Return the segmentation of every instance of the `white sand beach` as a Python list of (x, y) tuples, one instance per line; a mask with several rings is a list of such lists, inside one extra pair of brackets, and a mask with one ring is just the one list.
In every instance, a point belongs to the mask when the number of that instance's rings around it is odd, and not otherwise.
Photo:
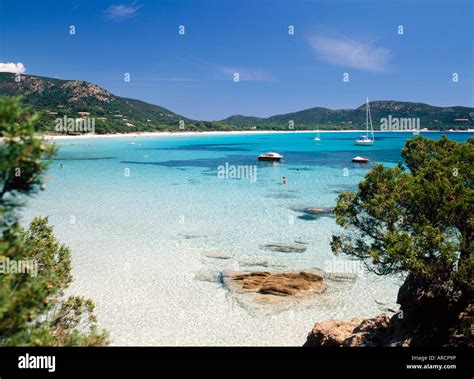
[[(103, 134), (95, 134), (91, 133), (79, 135), (44, 134), (43, 137), (48, 140), (69, 139), (116, 138), (124, 138), (172, 136), (188, 136), (211, 135), (223, 135), (266, 134), (302, 133), (364, 133), (366, 130), (358, 129), (353, 129), (351, 130), (277, 130), (253, 130), (231, 131), (208, 131), (200, 132), (192, 131), (170, 132), (156, 131), (158, 132), (141, 132), (125, 133)], [(374, 133), (410, 133), (410, 131), (378, 131), (374, 130)], [(433, 130), (423, 131), (420, 133), (438, 133), (441, 131)], [(460, 131), (451, 131), (448, 133), (457, 132), (464, 132), (466, 133), (470, 131), (458, 130)]]

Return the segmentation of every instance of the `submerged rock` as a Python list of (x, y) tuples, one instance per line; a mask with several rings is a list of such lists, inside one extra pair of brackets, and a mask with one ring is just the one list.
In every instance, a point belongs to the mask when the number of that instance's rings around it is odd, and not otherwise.
[(292, 211), (303, 213), (307, 215), (316, 216), (333, 216), (333, 209), (335, 208), (323, 207), (315, 207), (300, 205), (293, 205), (295, 206), (290, 206), (289, 209), (294, 210)]
[(261, 244), (260, 249), (264, 250), (280, 252), (289, 253), (301, 253), (306, 252), (307, 248), (304, 244), (300, 243), (271, 243), (269, 244), (262, 245)]
[(260, 266), (267, 267), (269, 264), (268, 260), (261, 258), (256, 257), (253, 257), (249, 258), (245, 258), (240, 260), (239, 263), (240, 265), (245, 266)]
[(343, 272), (333, 272), (331, 273), (327, 273), (326, 276), (327, 279), (340, 282), (355, 282), (357, 275), (353, 273)]
[(332, 208), (321, 208), (313, 207), (309, 207), (302, 210), (306, 213), (314, 215), (328, 214), (332, 214), (333, 210)]
[(310, 307), (329, 308), (342, 306), (340, 292), (334, 287), (328, 287), (324, 281), (324, 273), (319, 270), (306, 269), (299, 271), (287, 271), (281, 272), (263, 271), (243, 272), (225, 270), (221, 273), (220, 281), (237, 303), (250, 313), (258, 316), (267, 315), (267, 316), (290, 310), (305, 309)]
[(208, 258), (217, 259), (231, 259), (233, 258), (233, 254), (229, 252), (225, 251), (210, 251), (202, 254), (204, 256)]
[(232, 291), (243, 292), (251, 292), (266, 295), (273, 295), (278, 297), (297, 296), (312, 294), (322, 294), (327, 288), (323, 281), (323, 277), (309, 271), (292, 271), (281, 273), (274, 273), (265, 271), (249, 272), (224, 271), (222, 274), (223, 283)]
[(297, 238), (293, 240), (295, 241), (294, 242), (298, 244), (305, 245), (309, 245), (310, 243), (310, 242), (302, 238)]
[(220, 282), (220, 276), (221, 276), (220, 272), (216, 271), (201, 271), (197, 273), (196, 272), (195, 278), (196, 280), (203, 281), (212, 282), (216, 283)]
[(205, 234), (191, 233), (179, 233), (178, 235), (186, 239), (190, 239), (205, 238), (209, 236)]

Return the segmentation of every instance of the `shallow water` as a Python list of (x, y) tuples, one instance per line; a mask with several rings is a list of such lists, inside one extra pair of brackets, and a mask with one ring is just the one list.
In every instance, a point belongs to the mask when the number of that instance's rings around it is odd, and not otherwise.
[[(24, 217), (25, 223), (36, 215), (48, 215), (58, 238), (72, 249), (74, 282), (69, 292), (93, 297), (101, 326), (109, 329), (113, 345), (301, 345), (316, 321), (331, 318), (370, 317), (382, 312), (376, 302), (394, 303), (400, 282), (395, 278), (380, 278), (367, 274), (358, 263), (342, 257), (334, 258), (329, 246), (331, 235), (338, 230), (333, 217), (315, 217), (294, 210), (303, 207), (333, 207), (339, 191), (355, 190), (370, 166), (351, 164), (351, 157), (361, 155), (390, 166), (400, 161), (400, 151), (410, 133), (377, 133), (375, 147), (355, 147), (352, 142), (361, 133), (321, 133), (322, 142), (315, 142), (311, 133), (175, 136), (69, 140), (57, 141), (60, 150), (49, 172), (48, 189), (29, 201)], [(225, 268), (282, 270), (318, 267), (327, 271), (352, 271), (359, 275), (354, 285), (335, 285), (336, 293), (334, 304), (300, 304), (283, 311), (255, 312), (243, 306), (218, 283), (196, 280), (196, 274), (208, 271), (218, 271)], [(218, 179), (219, 166), (224, 166), (229, 165), (256, 165), (256, 177)], [(304, 253), (285, 253), (261, 250), (258, 246), (274, 242), (290, 243), (303, 239), (309, 246)], [(260, 163), (255, 159), (258, 154), (271, 150), (280, 152), (286, 158), (283, 164)], [(241, 265), (238, 261), (254, 257), (267, 260), (270, 266), (266, 268)], [(231, 259), (206, 258), (206, 253), (223, 251), (233, 254)], [(450, 133), (451, 139), (466, 140), (468, 134)], [(282, 176), (287, 176), (287, 185), (281, 185)], [(439, 134), (428, 133), (429, 138), (439, 138)]]

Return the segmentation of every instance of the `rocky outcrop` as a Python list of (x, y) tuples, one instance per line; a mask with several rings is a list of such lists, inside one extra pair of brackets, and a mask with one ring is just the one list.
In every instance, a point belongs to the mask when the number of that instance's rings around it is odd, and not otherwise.
[(309, 334), (305, 346), (408, 346), (412, 347), (423, 346), (474, 346), (474, 307), (470, 302), (471, 298), (468, 290), (463, 291), (449, 278), (439, 278), (435, 281), (426, 282), (409, 274), (398, 292), (397, 302), (400, 306), (400, 311), (390, 318), (386, 315), (364, 320), (356, 318), (349, 320), (329, 320), (316, 323), (313, 329)]
[(359, 346), (376, 346), (384, 344), (387, 339), (390, 317), (385, 315), (381, 315), (374, 318), (364, 320), (359, 318), (354, 318), (350, 320), (328, 320), (316, 323), (313, 329), (309, 334), (305, 346), (350, 347)]
[(91, 97), (96, 99), (102, 102), (109, 102), (113, 99), (110, 93), (104, 89), (94, 84), (89, 83), (84, 81), (76, 80), (72, 80), (74, 81), (69, 81), (61, 85), (61, 88), (70, 91), (70, 98), (67, 100), (71, 102), (77, 101), (84, 98)]

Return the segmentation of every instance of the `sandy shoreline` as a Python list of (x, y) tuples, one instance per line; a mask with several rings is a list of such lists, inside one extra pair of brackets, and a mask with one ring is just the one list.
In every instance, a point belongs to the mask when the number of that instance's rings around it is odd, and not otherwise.
[[(317, 133), (317, 130), (293, 131), (220, 131), (190, 132), (152, 132), (130, 133), (100, 134), (69, 135), (43, 135), (44, 138), (50, 140), (64, 139), (101, 138), (133, 138), (138, 137), (183, 136), (217, 135), (229, 135), (252, 134), (273, 134), (296, 133)], [(366, 132), (363, 130), (347, 130), (346, 132)], [(340, 130), (334, 130), (332, 131), (324, 131), (325, 132), (343, 132)], [(323, 133), (323, 130), (319, 132)]]
[[(295, 131), (287, 130), (244, 130), (240, 131), (226, 131), (184, 132), (151, 132), (129, 133), (99, 134), (95, 134), (91, 133), (79, 135), (38, 134), (46, 140), (64, 140), (87, 139), (116, 138), (156, 137), (183, 136), (221, 135), (233, 135), (272, 134), (305, 133), (318, 133), (318, 130), (299, 130)], [(364, 133), (367, 131), (365, 130), (352, 129), (354, 130), (320, 130), (319, 133)], [(374, 133), (413, 133), (410, 131), (374, 131)], [(458, 130), (454, 131), (444, 132), (445, 133), (473, 133), (472, 131), (462, 130)], [(420, 133), (439, 133), (442, 131), (436, 130), (431, 130), (427, 131), (423, 131)], [(3, 137), (0, 137), (0, 141), (3, 141)]]
[[(130, 133), (102, 134), (65, 135), (50, 135), (46, 134), (42, 137), (47, 140), (78, 139), (114, 138), (125, 138), (148, 137), (187, 136), (214, 135), (232, 135), (255, 134), (274, 134), (297, 133), (317, 133), (317, 130), (303, 130), (291, 131), (287, 130), (283, 131), (278, 130), (278, 131), (271, 130), (267, 131), (261, 130), (246, 130), (242, 131), (216, 131), (194, 132), (152, 132)], [(357, 133), (355, 132), (365, 133), (365, 130), (320, 130), (319, 133)], [(429, 130), (431, 131), (424, 131), (421, 133), (439, 133), (440, 131)], [(409, 131), (390, 131), (393, 133), (412, 133)], [(385, 131), (374, 131), (374, 133), (388, 133)], [(452, 131), (455, 132), (462, 132), (469, 133), (468, 131)]]

